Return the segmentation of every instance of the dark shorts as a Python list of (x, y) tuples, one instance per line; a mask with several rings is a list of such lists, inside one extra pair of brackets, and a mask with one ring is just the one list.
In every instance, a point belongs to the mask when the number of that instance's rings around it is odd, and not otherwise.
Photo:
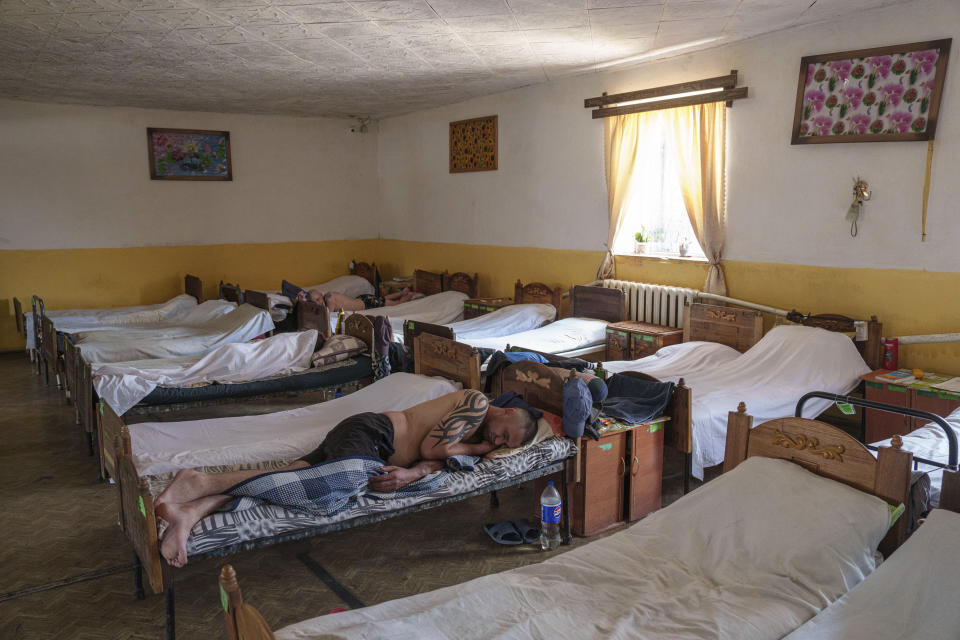
[(349, 417), (340, 422), (326, 437), (317, 449), (300, 458), (312, 466), (328, 460), (347, 457), (359, 456), (379, 458), (386, 461), (394, 454), (395, 450), (393, 445), (394, 433), (392, 422), (385, 414), (366, 412)]
[(368, 309), (384, 307), (386, 303), (384, 297), (371, 294), (362, 294), (357, 298), (364, 303), (365, 309)]

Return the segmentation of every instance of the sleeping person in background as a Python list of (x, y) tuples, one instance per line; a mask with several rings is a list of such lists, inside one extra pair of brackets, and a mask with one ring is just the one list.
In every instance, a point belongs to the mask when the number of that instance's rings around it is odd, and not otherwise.
[(392, 306), (412, 300), (416, 296), (409, 288), (405, 288), (401, 291), (389, 294), (385, 296), (380, 296), (373, 294), (363, 294), (358, 297), (354, 298), (338, 292), (332, 292), (324, 293), (318, 289), (304, 290), (298, 294), (298, 300), (309, 300), (326, 306), (332, 312), (345, 311), (359, 311), (387, 306)]

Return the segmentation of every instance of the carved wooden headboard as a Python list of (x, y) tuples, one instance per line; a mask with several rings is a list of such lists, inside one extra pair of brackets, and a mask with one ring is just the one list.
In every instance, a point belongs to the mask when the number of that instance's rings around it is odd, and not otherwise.
[(418, 269), (414, 271), (414, 291), (425, 295), (426, 296), (443, 292), (443, 281), (444, 277), (442, 273), (437, 273)]
[(346, 316), (346, 318), (343, 322), (343, 332), (344, 334), (353, 336), (363, 341), (372, 351), (374, 340), (374, 332), (373, 317), (364, 315), (361, 313), (354, 313)]
[(254, 290), (244, 290), (242, 299), (244, 303), (269, 311), (269, 298), (266, 292)]
[(362, 277), (369, 281), (374, 286), (375, 290), (379, 288), (379, 277), (375, 263), (370, 263), (354, 261), (351, 261), (349, 269), (350, 274)]
[(197, 300), (198, 304), (204, 302), (202, 282), (199, 278), (193, 275), (187, 274), (184, 280), (184, 289), (185, 293), (192, 296)]
[(499, 386), (500, 392), (514, 391), (523, 397), (525, 401), (536, 408), (559, 415), (563, 413), (563, 389), (564, 378), (550, 368), (542, 364), (528, 361), (521, 361), (508, 366), (501, 370), (497, 375), (501, 376)]
[(478, 274), (470, 275), (464, 272), (456, 272), (452, 274), (443, 273), (443, 291), (451, 290), (461, 292), (472, 298), (478, 297)]
[[(899, 448), (897, 438), (893, 447), (881, 447), (876, 457), (854, 437), (835, 427), (819, 421), (794, 417), (775, 419), (752, 428), (753, 418), (746, 413), (746, 408), (741, 401), (737, 411), (729, 412), (723, 472), (729, 472), (749, 457), (758, 456), (789, 460), (817, 474), (848, 485), (881, 498), (892, 505), (909, 505), (912, 454)], [(880, 549), (886, 554), (905, 540), (907, 518), (901, 517), (887, 535)]]
[(413, 348), (414, 353), (415, 373), (430, 376), (439, 376), (460, 382), (464, 388), (482, 390), (480, 370), (481, 361), (478, 351), (471, 346), (428, 333), (423, 333), (414, 339)]
[(757, 311), (716, 305), (695, 303), (687, 306), (684, 315), (684, 341), (706, 341), (724, 344), (742, 352), (746, 351), (763, 337), (763, 321), (761, 312)]
[(592, 318), (604, 320), (608, 322), (619, 322), (626, 319), (626, 296), (622, 290), (595, 286), (575, 285), (570, 291), (572, 316), (580, 318)]
[(330, 327), (329, 312), (327, 308), (314, 302), (308, 300), (306, 301), (300, 301), (295, 306), (295, 310), (298, 330), (317, 329), (322, 339), (329, 337), (331, 332)]
[(243, 290), (236, 284), (226, 283), (220, 280), (219, 289), (219, 297), (222, 299), (239, 304), (243, 303)]
[(428, 333), (432, 335), (439, 336), (451, 340), (456, 340), (456, 338), (454, 330), (444, 325), (423, 322), (411, 320), (406, 320), (403, 325), (404, 345), (413, 345), (416, 337), (423, 333)]
[(556, 309), (558, 318), (561, 310), (562, 298), (562, 289), (558, 287), (552, 289), (547, 285), (541, 282), (532, 282), (525, 285), (518, 279), (515, 284), (514, 303), (519, 304), (552, 304)]

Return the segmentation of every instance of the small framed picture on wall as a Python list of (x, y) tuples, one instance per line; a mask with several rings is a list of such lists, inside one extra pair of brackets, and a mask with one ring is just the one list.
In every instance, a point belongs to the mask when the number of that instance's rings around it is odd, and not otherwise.
[(147, 134), (151, 180), (232, 181), (232, 172), (229, 131), (221, 131), (154, 128), (147, 128)]

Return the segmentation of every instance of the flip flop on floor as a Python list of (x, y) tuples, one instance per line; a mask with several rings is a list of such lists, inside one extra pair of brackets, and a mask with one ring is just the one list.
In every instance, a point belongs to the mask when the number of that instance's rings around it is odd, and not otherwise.
[(483, 527), (488, 536), (494, 541), (502, 545), (518, 545), (524, 542), (522, 534), (517, 529), (512, 522), (508, 521), (487, 524)]
[(528, 519), (521, 519), (511, 522), (523, 538), (523, 543), (533, 543), (539, 541), (540, 537), (540, 529), (532, 525)]

